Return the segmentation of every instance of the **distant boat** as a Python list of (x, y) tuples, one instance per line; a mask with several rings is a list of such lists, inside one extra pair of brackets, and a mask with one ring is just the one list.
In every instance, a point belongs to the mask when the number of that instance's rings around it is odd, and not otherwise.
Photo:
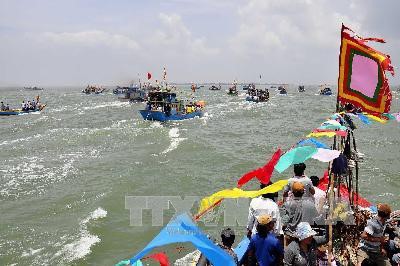
[(233, 96), (234, 96), (238, 95), (238, 91), (237, 90), (236, 85), (233, 86), (228, 89), (228, 90), (227, 94)]
[(212, 85), (209, 89), (210, 90), (221, 90), (221, 86), (219, 84), (218, 88), (216, 85)]
[(118, 99), (122, 101), (137, 102), (142, 102), (146, 100), (147, 98), (147, 92), (143, 89), (142, 89), (137, 86), (132, 86), (134, 87), (130, 87), (122, 94), (118, 94)]
[(24, 87), (25, 90), (35, 90), (35, 91), (39, 90), (43, 90), (43, 88), (41, 88), (34, 86), (36, 87)]
[(279, 92), (279, 94), (283, 95), (287, 95), (287, 91), (286, 90), (283, 86), (279, 86), (278, 88)]
[(89, 94), (100, 94), (106, 91), (106, 88), (99, 87), (95, 86), (88, 85), (85, 89), (82, 90), (82, 93)]
[(176, 97), (176, 93), (174, 93), (163, 91), (153, 91), (149, 92), (147, 105), (145, 110), (141, 110), (139, 111), (142, 116), (144, 120), (154, 120), (163, 122), (173, 120), (181, 120), (188, 119), (196, 117), (202, 117), (203, 115), (204, 101), (200, 101), (195, 103), (184, 104), (183, 100), (178, 100)]
[(253, 87), (252, 87), (248, 89), (248, 94), (246, 98), (246, 101), (257, 102), (267, 102), (269, 99), (269, 90), (267, 89), (256, 89)]
[(124, 94), (128, 91), (129, 87), (122, 87), (118, 86), (114, 89), (113, 90), (113, 94)]
[(304, 86), (300, 85), (298, 88), (298, 92), (305, 92), (305, 90)]
[(325, 88), (320, 90), (320, 95), (328, 95), (326, 96), (332, 95), (332, 91), (329, 87), (325, 87)]

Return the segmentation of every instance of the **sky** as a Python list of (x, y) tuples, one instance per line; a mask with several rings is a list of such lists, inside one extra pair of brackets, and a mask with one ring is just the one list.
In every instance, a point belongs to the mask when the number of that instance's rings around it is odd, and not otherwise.
[[(148, 71), (156, 78), (161, 78), (163, 66), (167, 68), (168, 82), (231, 82), (235, 79), (241, 82), (260, 81), (270, 83), (311, 84), (337, 84), (340, 41), (340, 31), (342, 23), (356, 31), (360, 36), (385, 38), (387, 44), (373, 44), (379, 51), (390, 55), (395, 71), (399, 72), (400, 53), (400, 36), (398, 12), (400, 8), (400, 0), (377, 1), (373, 0), (159, 0), (0, 0), (0, 86), (81, 86), (89, 84), (110, 85), (127, 85), (131, 80), (144, 79)], [(390, 84), (400, 84), (399, 73), (393, 78), (388, 76)]]

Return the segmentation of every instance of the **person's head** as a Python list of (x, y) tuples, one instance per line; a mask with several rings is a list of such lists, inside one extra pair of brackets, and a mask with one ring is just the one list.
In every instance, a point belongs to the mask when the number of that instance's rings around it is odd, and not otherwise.
[(318, 186), (319, 182), (320, 181), (318, 176), (311, 176), (310, 178), (314, 187)]
[(272, 217), (271, 215), (267, 214), (262, 214), (264, 215), (260, 215), (257, 219), (257, 230), (258, 234), (262, 236), (266, 236), (269, 232), (273, 230), (275, 226), (275, 221)]
[[(272, 200), (275, 201), (275, 200), (278, 196), (278, 192), (274, 193), (270, 193), (262, 194), (263, 199), (264, 198), (267, 198)], [(266, 184), (260, 183), (260, 189), (262, 189), (268, 186), (273, 184), (274, 183), (270, 181), (268, 184)]]
[(235, 235), (234, 231), (230, 228), (226, 228), (221, 231), (221, 236), (222, 244), (225, 246), (230, 248), (233, 244), (235, 240)]
[(379, 203), (377, 206), (378, 214), (379, 217), (385, 220), (389, 219), (390, 218), (391, 210), (390, 206), (387, 204), (383, 203)]
[(300, 163), (298, 164), (294, 164), (294, 174), (297, 176), (301, 176), (303, 175), (306, 168), (306, 165), (304, 163)]
[(301, 222), (297, 225), (296, 229), (296, 233), (295, 234), (299, 241), (308, 245), (309, 244), (310, 244), (313, 238), (317, 233), (313, 230), (308, 222)]
[(305, 191), (304, 185), (300, 182), (294, 182), (292, 186), (292, 192), (295, 197), (302, 197)]

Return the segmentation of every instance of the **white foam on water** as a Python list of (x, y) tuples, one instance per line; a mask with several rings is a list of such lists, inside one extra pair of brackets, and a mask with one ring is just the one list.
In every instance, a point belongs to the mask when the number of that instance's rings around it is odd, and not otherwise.
[(96, 235), (92, 235), (88, 230), (88, 225), (90, 221), (99, 219), (107, 217), (107, 211), (100, 207), (94, 211), (90, 213), (87, 217), (80, 222), (80, 229), (79, 238), (71, 243), (64, 245), (61, 250), (57, 252), (54, 256), (56, 258), (61, 257), (61, 262), (67, 262), (69, 263), (75, 260), (80, 259), (91, 253), (91, 247), (98, 243), (102, 240)]
[(93, 110), (101, 108), (113, 107), (117, 107), (130, 106), (129, 103), (130, 102), (121, 102), (119, 101), (117, 102), (103, 103), (103, 104), (91, 106), (86, 106), (81, 109), (86, 110)]
[(182, 141), (186, 139), (187, 138), (180, 138), (179, 131), (179, 129), (177, 128), (171, 128), (169, 132), (169, 137), (171, 140), (171, 142), (168, 148), (162, 152), (161, 153), (161, 154), (165, 154), (176, 149)]
[(21, 256), (21, 257), (25, 257), (32, 256), (42, 251), (45, 248), (36, 249), (36, 250), (31, 248), (30, 247), (28, 251), (24, 251)]
[(157, 121), (154, 121), (154, 122), (150, 124), (150, 128), (161, 128), (164, 126), (160, 123), (162, 122)]
[(12, 140), (4, 141), (0, 143), (0, 146), (13, 144), (26, 141), (30, 141), (30, 140), (42, 137), (42, 135), (40, 134), (35, 134), (37, 135), (27, 137), (25, 138), (21, 138)]

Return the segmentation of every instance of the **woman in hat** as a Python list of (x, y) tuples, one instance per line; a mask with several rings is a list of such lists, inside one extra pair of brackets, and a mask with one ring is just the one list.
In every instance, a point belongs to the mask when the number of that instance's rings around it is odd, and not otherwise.
[(313, 230), (308, 222), (302, 222), (297, 225), (296, 230), (296, 240), (292, 241), (285, 249), (284, 260), (284, 266), (300, 266), (317, 265), (317, 247), (321, 245), (325, 244), (329, 241), (326, 236), (316, 236), (317, 233)]

